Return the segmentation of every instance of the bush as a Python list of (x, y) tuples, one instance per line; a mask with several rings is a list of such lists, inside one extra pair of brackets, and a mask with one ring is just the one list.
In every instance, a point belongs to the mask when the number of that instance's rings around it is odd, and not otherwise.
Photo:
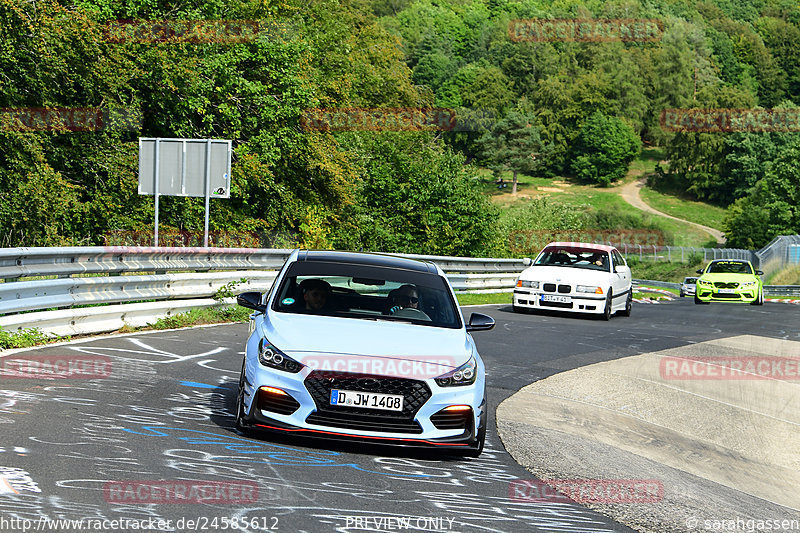
[(641, 140), (631, 127), (620, 119), (613, 117), (609, 117), (597, 111), (584, 123), (572, 147), (570, 169), (573, 174), (582, 181), (607, 186), (612, 182), (623, 177), (627, 172), (629, 164), (639, 153), (641, 149)]
[(0, 349), (23, 348), (31, 347), (37, 345), (60, 340), (60, 338), (47, 335), (37, 328), (30, 328), (28, 329), (22, 329), (16, 332), (8, 332), (0, 329)]

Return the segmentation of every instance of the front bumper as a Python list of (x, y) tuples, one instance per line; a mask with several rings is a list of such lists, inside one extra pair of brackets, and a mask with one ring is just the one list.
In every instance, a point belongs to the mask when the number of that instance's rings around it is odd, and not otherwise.
[[(479, 449), (477, 441), (477, 432), (471, 425), (460, 434), (453, 437), (433, 438), (429, 439), (389, 437), (377, 435), (368, 435), (354, 434), (341, 431), (325, 430), (297, 427), (274, 420), (257, 411), (251, 427), (258, 431), (268, 433), (297, 435), (309, 438), (348, 442), (367, 442), (378, 445), (389, 445), (395, 447), (420, 448), (432, 448), (462, 452), (475, 451)], [(485, 409), (480, 423), (486, 425)]]
[[(476, 383), (461, 387), (439, 387), (432, 378), (420, 380), (340, 373), (319, 376), (317, 372), (292, 374), (260, 366), (248, 367), (247, 374), (255, 378), (245, 382), (245, 424), (256, 430), (334, 440), (360, 441), (406, 447), (422, 447), (468, 451), (477, 449), (479, 431), (485, 431), (487, 415), (482, 361)], [(330, 390), (334, 388), (342, 390), (359, 390), (357, 382), (365, 378), (381, 380), (381, 387), (363, 391), (404, 395), (403, 412), (396, 412), (330, 405)], [(470, 410), (462, 412), (443, 411), (453, 405), (470, 406)], [(285, 396), (266, 392), (260, 387), (270, 387), (284, 392)]]
[(720, 290), (713, 287), (702, 286), (698, 285), (696, 289), (696, 297), (700, 300), (706, 302), (740, 302), (749, 303), (757, 300), (760, 290), (758, 286), (744, 288), (728, 289), (729, 292), (720, 292)]
[[(604, 312), (606, 295), (601, 295), (585, 293), (556, 294), (539, 291), (531, 289), (515, 289), (513, 295), (513, 306), (522, 308), (601, 314)], [(567, 303), (561, 302), (550, 302), (542, 300), (542, 296), (556, 296), (565, 297), (571, 300)], [(627, 293), (623, 293), (620, 297), (627, 296)]]

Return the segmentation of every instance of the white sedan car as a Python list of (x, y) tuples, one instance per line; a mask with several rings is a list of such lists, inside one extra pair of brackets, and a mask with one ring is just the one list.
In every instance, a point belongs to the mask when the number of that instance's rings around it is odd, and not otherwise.
[(519, 312), (531, 309), (566, 311), (601, 314), (606, 321), (616, 312), (620, 312), (625, 316), (630, 316), (632, 303), (632, 285), (631, 272), (620, 252), (612, 246), (571, 242), (553, 242), (546, 246), (527, 269), (520, 274), (513, 295), (513, 310)]

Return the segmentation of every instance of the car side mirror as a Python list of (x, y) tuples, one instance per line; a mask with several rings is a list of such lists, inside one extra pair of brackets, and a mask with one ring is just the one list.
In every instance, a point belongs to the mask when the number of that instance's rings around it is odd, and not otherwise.
[(253, 291), (254, 292), (245, 292), (237, 296), (237, 304), (246, 308), (252, 309), (264, 313), (266, 310), (267, 306), (261, 303), (262, 293)]
[(479, 313), (472, 313), (466, 328), (467, 332), (476, 331), (480, 331), (491, 330), (495, 325), (495, 320), (491, 317), (487, 315)]
[(619, 273), (623, 273), (628, 271), (630, 269), (625, 265), (616, 265), (615, 268), (615, 272)]
[(524, 266), (530, 266), (532, 263), (532, 259), (528, 257), (524, 257), (522, 260)]
[(756, 270), (756, 275), (761, 276), (765, 275), (763, 274), (765, 273), (761, 270)]
[(703, 269), (699, 269), (695, 272), (698, 274), (703, 274), (704, 272), (704, 270)]

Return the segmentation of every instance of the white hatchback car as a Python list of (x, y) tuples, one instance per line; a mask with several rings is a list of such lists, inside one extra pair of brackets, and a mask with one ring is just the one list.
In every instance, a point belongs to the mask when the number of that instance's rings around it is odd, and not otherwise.
[(553, 242), (546, 246), (527, 269), (520, 274), (513, 295), (513, 310), (519, 312), (530, 309), (567, 311), (601, 314), (606, 321), (616, 312), (630, 317), (632, 302), (632, 285), (631, 272), (620, 252), (612, 246), (573, 242)]

